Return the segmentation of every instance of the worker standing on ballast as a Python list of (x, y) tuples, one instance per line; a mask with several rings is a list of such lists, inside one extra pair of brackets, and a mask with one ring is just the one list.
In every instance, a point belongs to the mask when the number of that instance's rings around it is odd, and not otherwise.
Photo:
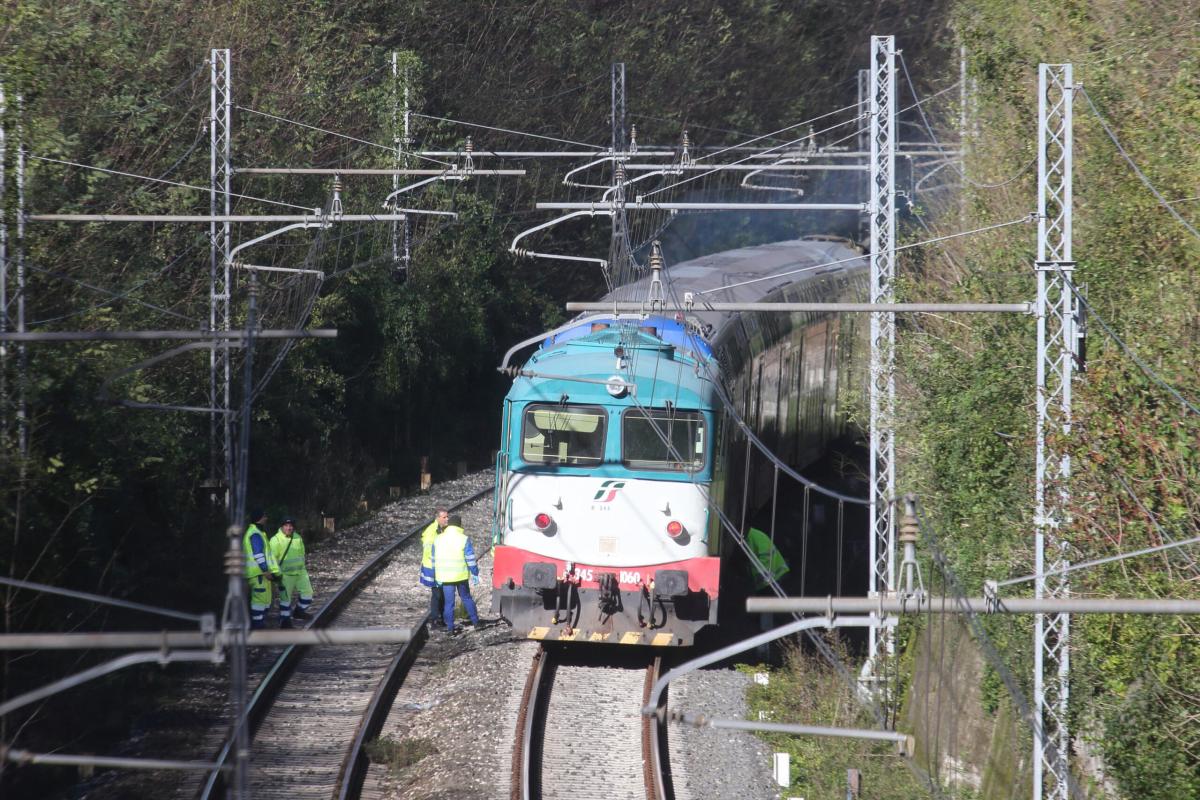
[(301, 621), (311, 619), (308, 610), (313, 598), (313, 592), (305, 561), (305, 547), (302, 538), (295, 530), (295, 520), (289, 517), (284, 519), (282, 525), (270, 542), (272, 554), (279, 567), (281, 575), (280, 592), (280, 628), (292, 628), (294, 597), (296, 605), (293, 618)]
[(435, 579), (442, 587), (444, 596), (443, 619), (449, 634), (453, 636), (460, 632), (454, 627), (455, 592), (461, 597), (473, 627), (479, 624), (478, 612), (468, 585), (468, 577), (473, 584), (479, 584), (479, 569), (471, 542), (462, 528), (461, 516), (456, 515), (449, 518), (449, 523), (434, 539), (432, 553)]
[(246, 558), (246, 577), (248, 582), (252, 629), (261, 629), (265, 627), (266, 616), (273, 598), (273, 583), (279, 580), (280, 570), (269, 545), (268, 538), (261, 526), (266, 524), (267, 516), (263, 510), (255, 508), (250, 515), (251, 523), (246, 529), (243, 539), (243, 546)]
[(449, 525), (449, 516), (448, 509), (444, 507), (436, 507), (434, 519), (421, 533), (422, 557), (420, 577), (419, 581), (421, 585), (429, 587), (431, 591), (429, 613), (432, 627), (444, 627), (442, 616), (444, 603), (442, 586), (435, 580), (433, 556), (433, 544), (437, 535)]

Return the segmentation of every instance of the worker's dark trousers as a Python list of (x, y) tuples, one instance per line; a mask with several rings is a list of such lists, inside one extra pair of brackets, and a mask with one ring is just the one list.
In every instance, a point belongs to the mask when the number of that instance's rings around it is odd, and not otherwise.
[(444, 583), (442, 586), (445, 596), (444, 600), (443, 617), (448, 630), (453, 630), (454, 624), (455, 592), (459, 595), (467, 612), (472, 624), (478, 625), (479, 619), (476, 606), (470, 592), (469, 585), (467, 581), (452, 583)]
[(431, 619), (435, 624), (441, 619), (443, 611), (444, 601), (443, 589), (441, 585), (435, 585), (431, 587), (430, 614)]

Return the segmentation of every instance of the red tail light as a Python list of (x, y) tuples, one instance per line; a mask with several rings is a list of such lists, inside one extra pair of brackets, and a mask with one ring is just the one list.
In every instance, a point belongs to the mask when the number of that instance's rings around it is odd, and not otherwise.
[(684, 531), (684, 526), (678, 521), (672, 520), (674, 521), (669, 522), (666, 528), (667, 534), (672, 538), (678, 538)]
[(543, 513), (538, 513), (534, 519), (534, 523), (537, 528), (541, 530), (546, 530), (552, 525), (553, 521), (549, 514)]

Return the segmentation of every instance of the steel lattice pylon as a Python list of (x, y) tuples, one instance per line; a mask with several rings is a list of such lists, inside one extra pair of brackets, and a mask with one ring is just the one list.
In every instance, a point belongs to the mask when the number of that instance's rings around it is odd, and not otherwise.
[[(231, 141), (231, 65), (229, 49), (212, 49), (210, 59), (210, 214), (231, 214), (230, 194), (232, 187)], [(214, 342), (210, 355), (210, 420), (210, 482), (224, 487), (224, 507), (228, 514), (233, 471), (231, 437), (230, 391), (231, 369), (228, 342)], [(230, 331), (230, 274), (231, 224), (212, 222), (210, 226), (210, 295), (209, 326), (212, 331)]]
[[(870, 519), (869, 558), (871, 571), (869, 589), (872, 596), (891, 591), (894, 586), (894, 511), (891, 502), (895, 494), (894, 431), (895, 382), (894, 366), (895, 315), (891, 312), (872, 312), (870, 316)], [(893, 36), (871, 37), (871, 67), (869, 71), (870, 118), (870, 303), (894, 303), (895, 249), (895, 49)], [(894, 652), (894, 642), (887, 627), (871, 627), (869, 634), (869, 662), (878, 670), (881, 642), (885, 655)]]
[[(1037, 301), (1037, 389), (1035, 546), (1036, 598), (1066, 598), (1069, 594), (1069, 581), (1063, 570), (1068, 564), (1066, 544), (1058, 529), (1069, 521), (1069, 480), (1071, 468), (1067, 445), (1071, 429), (1071, 384), (1074, 361), (1076, 305), (1069, 282), (1073, 267), (1071, 248), (1072, 224), (1072, 122), (1073, 74), (1071, 64), (1043, 64), (1039, 65)], [(1034, 700), (1039, 720), (1034, 732), (1034, 799), (1069, 797), (1069, 734), (1067, 716), (1069, 681), (1069, 614), (1038, 614), (1035, 619), (1034, 666)]]

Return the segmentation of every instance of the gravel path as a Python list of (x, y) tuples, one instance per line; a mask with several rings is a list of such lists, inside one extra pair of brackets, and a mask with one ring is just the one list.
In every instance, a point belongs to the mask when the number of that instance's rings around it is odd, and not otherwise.
[[(671, 724), (668, 732), (671, 763), (676, 800), (708, 800), (712, 798), (738, 798), (742, 800), (769, 800), (780, 797), (779, 788), (772, 780), (772, 752), (766, 744), (749, 732), (700, 728)], [(669, 689), (669, 707), (676, 711), (696, 712), (725, 719), (745, 719), (748, 715), (746, 692), (753, 679), (747, 674), (728, 669), (693, 671), (671, 682)]]

